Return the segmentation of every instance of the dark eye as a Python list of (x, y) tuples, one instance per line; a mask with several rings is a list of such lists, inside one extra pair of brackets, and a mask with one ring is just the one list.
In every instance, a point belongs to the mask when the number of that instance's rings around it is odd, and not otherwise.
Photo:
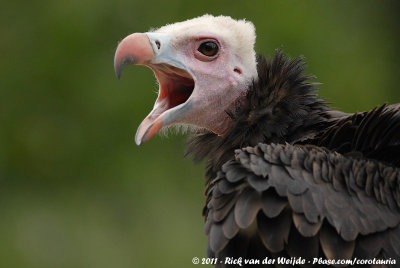
[(215, 42), (211, 41), (206, 41), (199, 46), (198, 51), (202, 53), (204, 55), (210, 57), (215, 56), (218, 52), (218, 46)]

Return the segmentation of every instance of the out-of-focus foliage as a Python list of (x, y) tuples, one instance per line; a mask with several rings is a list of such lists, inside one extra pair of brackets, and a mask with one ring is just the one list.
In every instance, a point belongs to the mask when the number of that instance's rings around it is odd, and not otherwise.
[(150, 110), (155, 99), (157, 87), (150, 69), (131, 66), (125, 69), (121, 82), (115, 78), (113, 70), (113, 55), (118, 41), (129, 33), (141, 31), (208, 13), (216, 15), (223, 14), (253, 21), (257, 29), (257, 51), (270, 57), (276, 48), (281, 48), (291, 56), (305, 55), (308, 63), (308, 73), (318, 76), (317, 81), (322, 82), (320, 94), (337, 107), (347, 112), (361, 111), (386, 102), (400, 102), (399, 6), (398, 1), (377, 0), (373, 1), (317, 1), (181, 1), (177, 0), (161, 1), (116, 0), (24, 1), (3, 2), (0, 12), (0, 94), (0, 267), (48, 268), (61, 267), (101, 268), (106, 267), (192, 267), (191, 258), (205, 256), (206, 238), (203, 234), (203, 222), (201, 211), (204, 201), (203, 167), (183, 158), (185, 137), (172, 135), (168, 140), (156, 137), (141, 147), (134, 145), (133, 138), (136, 128)]

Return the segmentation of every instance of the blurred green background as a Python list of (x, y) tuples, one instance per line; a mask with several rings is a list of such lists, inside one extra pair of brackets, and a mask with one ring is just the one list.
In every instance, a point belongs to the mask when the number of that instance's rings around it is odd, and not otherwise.
[(332, 1), (181, 1), (177, 0), (161, 1), (116, 0), (18, 1), (3, 3), (0, 12), (0, 93), (0, 267), (75, 267), (94, 268), (111, 267), (192, 267), (191, 259), (195, 256), (204, 257), (206, 245), (201, 210), (204, 203), (203, 167), (183, 158), (185, 137), (173, 135), (167, 139), (157, 136), (140, 148), (135, 145), (133, 139), (137, 126), (150, 110), (155, 100), (157, 87), (150, 69), (128, 66), (120, 82), (115, 78), (113, 68), (113, 55), (119, 40), (129, 34), (208, 13), (216, 15), (223, 14), (253, 21), (257, 29), (257, 51), (271, 57), (276, 48), (281, 48), (291, 56), (305, 55), (309, 67), (307, 73), (317, 75), (317, 81), (322, 82), (320, 94), (337, 107), (347, 112), (363, 111), (379, 104), (400, 102), (400, 54), (399, 50), (400, 16), (399, 1)]

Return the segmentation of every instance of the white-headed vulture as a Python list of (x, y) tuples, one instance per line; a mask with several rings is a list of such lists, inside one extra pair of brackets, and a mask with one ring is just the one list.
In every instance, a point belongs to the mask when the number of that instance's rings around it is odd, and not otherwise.
[(191, 132), (187, 152), (196, 161), (207, 160), (206, 180), (205, 231), (209, 239), (207, 253), (209, 257), (219, 258), (216, 267), (239, 267), (225, 261), (227, 257), (249, 259), (299, 258), (295, 264), (302, 267), (345, 266), (350, 263), (339, 263), (340, 260), (355, 260), (353, 267), (400, 267), (400, 105), (379, 106), (367, 112), (349, 114), (333, 110), (324, 100), (316, 95), (316, 84), (309, 81), (312, 77), (304, 75), (305, 65), (302, 58), (290, 59), (278, 50), (270, 60), (254, 52), (255, 28), (251, 22), (223, 16), (204, 15), (190, 20), (167, 25), (149, 32), (131, 34), (120, 42), (115, 53), (114, 65), (117, 78), (127, 64), (145, 65), (152, 69), (159, 84), (158, 96), (153, 109), (139, 126), (135, 139), (138, 145), (147, 141), (161, 129), (170, 126), (185, 126)]

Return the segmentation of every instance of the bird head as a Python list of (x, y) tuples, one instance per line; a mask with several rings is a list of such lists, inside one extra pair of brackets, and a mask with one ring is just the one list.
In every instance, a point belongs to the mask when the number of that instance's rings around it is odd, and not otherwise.
[(256, 59), (254, 49), (255, 37), (255, 29), (252, 23), (244, 20), (235, 20), (229, 17), (205, 15), (189, 20), (167, 25), (153, 31), (144, 33), (134, 33), (124, 38), (119, 44), (115, 53), (114, 66), (117, 77), (120, 78), (124, 66), (129, 64), (144, 65), (152, 69), (159, 84), (158, 96), (152, 110), (140, 125), (136, 133), (135, 142), (139, 145), (148, 140), (162, 128), (174, 125), (187, 125), (199, 128), (204, 128), (220, 136), (224, 136), (234, 124), (228, 114), (234, 111), (244, 97), (250, 84), (257, 79)]

